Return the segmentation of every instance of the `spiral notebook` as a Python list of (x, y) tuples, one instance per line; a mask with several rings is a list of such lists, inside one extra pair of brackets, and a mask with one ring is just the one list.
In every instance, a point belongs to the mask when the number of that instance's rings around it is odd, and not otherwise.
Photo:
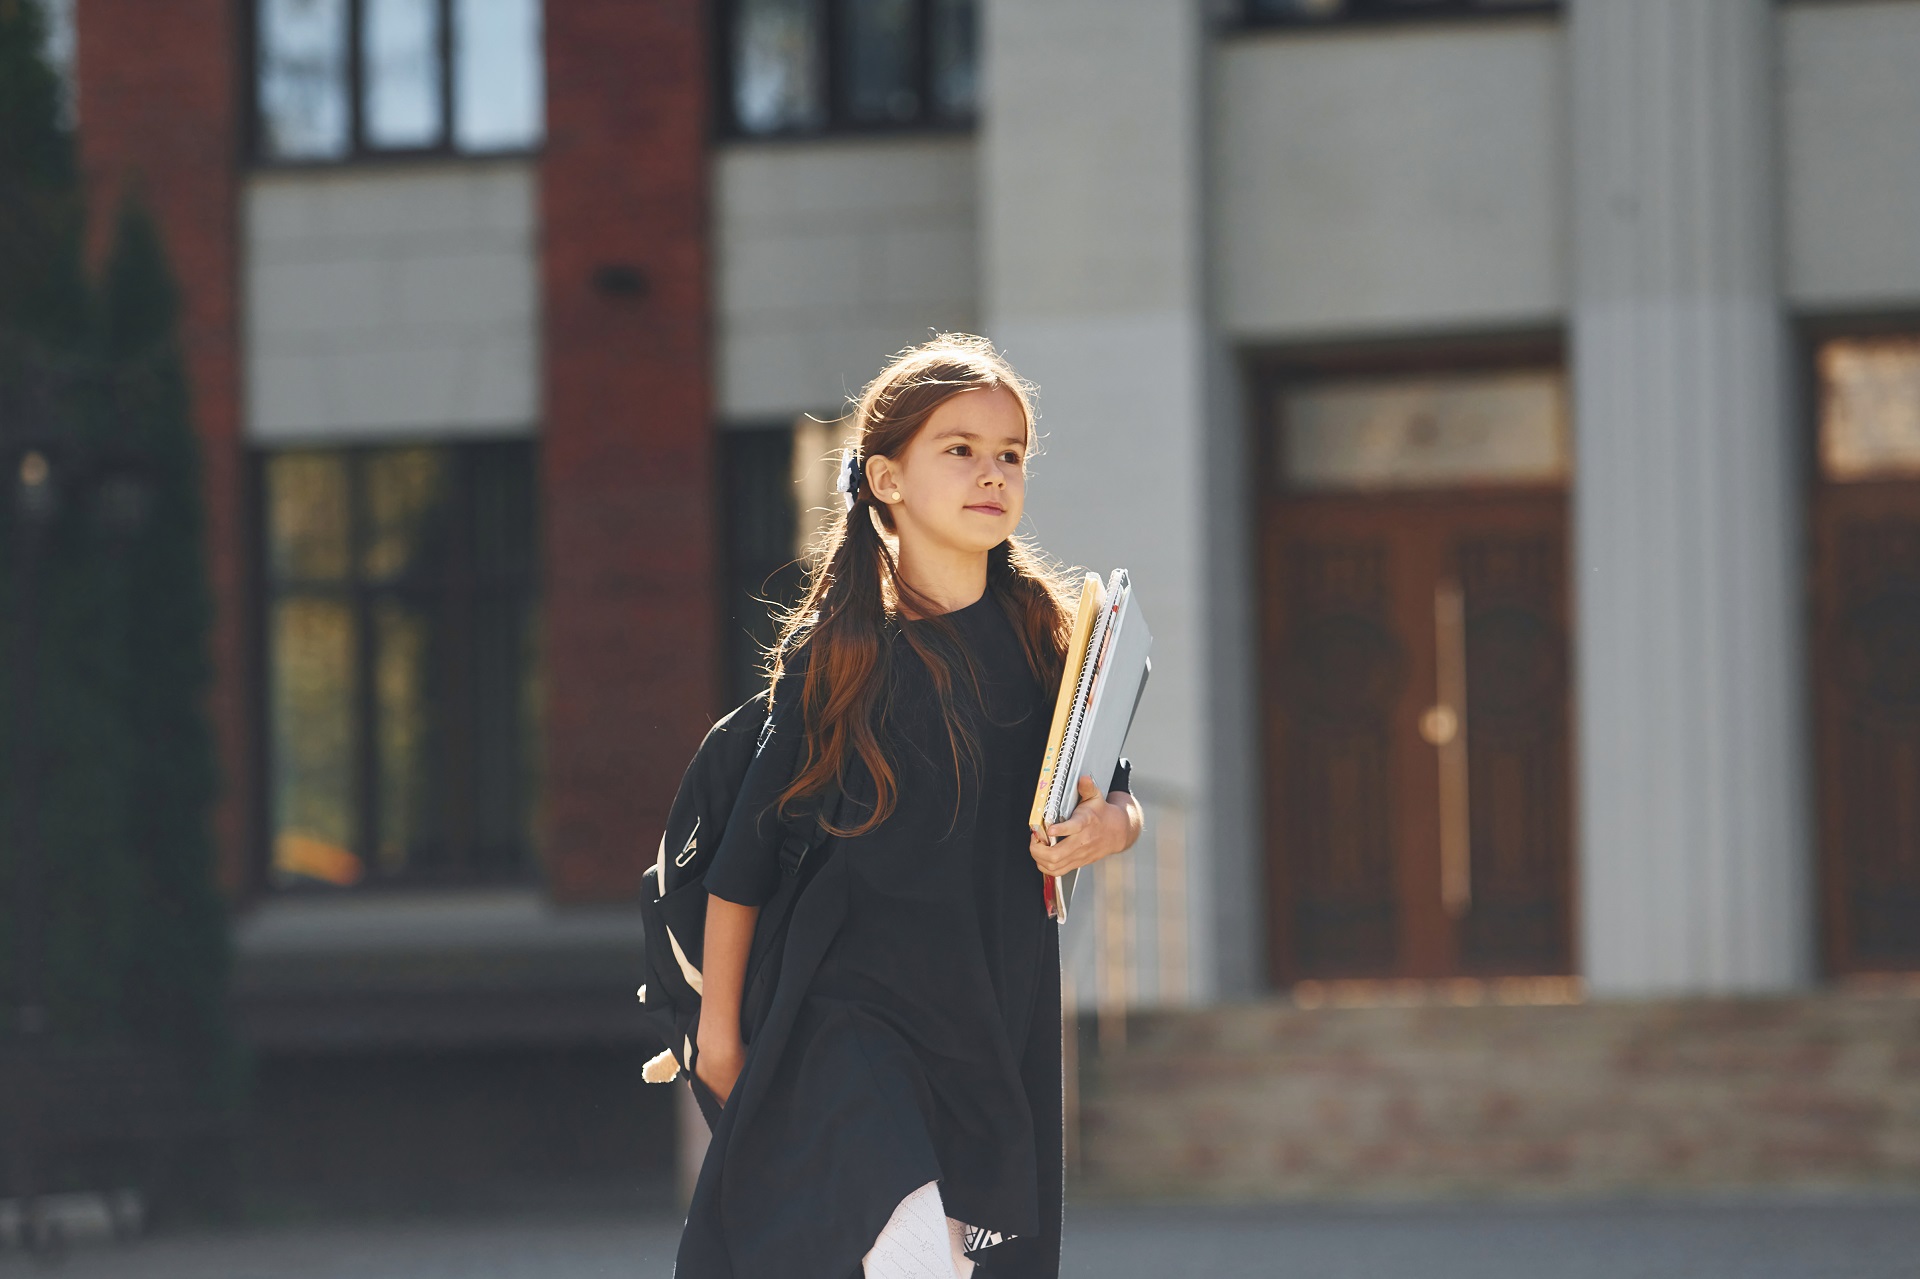
[[(1038, 832), (1069, 817), (1078, 803), (1077, 778), (1088, 773), (1103, 785), (1113, 774), (1150, 671), (1151, 634), (1124, 569), (1115, 569), (1104, 584), (1096, 574), (1086, 573), (1067, 651), (1067, 658), (1030, 817), (1030, 828)], [(1062, 877), (1044, 876), (1047, 907), (1055, 918), (1064, 921), (1078, 871), (1071, 871)]]

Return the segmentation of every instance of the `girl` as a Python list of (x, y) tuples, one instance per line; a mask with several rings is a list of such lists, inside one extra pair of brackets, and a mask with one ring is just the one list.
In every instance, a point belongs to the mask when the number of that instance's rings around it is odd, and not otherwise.
[[(860, 395), (842, 483), (848, 505), (815, 556), (804, 601), (785, 618), (770, 672), (776, 711), (709, 870), (703, 1001), (692, 1075), (721, 1107), (681, 1239), (676, 1275), (691, 1279), (967, 1279), (977, 1261), (993, 1276), (1057, 1276), (1062, 1211), (1062, 1092), (1058, 930), (1044, 910), (1041, 875), (1083, 866), (1132, 846), (1143, 824), (1122, 763), (1107, 794), (1083, 775), (1080, 805), (1049, 847), (1025, 825), (1063, 666), (1072, 604), (1038, 552), (1017, 536), (1034, 433), (1029, 389), (984, 339), (946, 334), (900, 354)], [(812, 876), (796, 898), (771, 1003), (750, 1045), (742, 1042), (739, 1004), (757, 912), (780, 884), (778, 805), (799, 806), (838, 793), (830, 843), (805, 863)]]

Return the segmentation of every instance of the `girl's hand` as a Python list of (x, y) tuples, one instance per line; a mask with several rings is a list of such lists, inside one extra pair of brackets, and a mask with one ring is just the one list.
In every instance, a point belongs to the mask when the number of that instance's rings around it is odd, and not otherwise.
[(710, 1045), (703, 1040), (699, 1042), (694, 1063), (694, 1075), (713, 1092), (716, 1098), (724, 1105), (737, 1081), (744, 1064), (744, 1048), (737, 1037), (730, 1042)]
[(1137, 840), (1143, 825), (1143, 815), (1137, 800), (1129, 792), (1115, 791), (1103, 797), (1091, 775), (1082, 774), (1078, 780), (1079, 802), (1070, 817), (1049, 827), (1057, 842), (1049, 846), (1037, 831), (1030, 836), (1030, 854), (1043, 873), (1057, 876), (1128, 849)]

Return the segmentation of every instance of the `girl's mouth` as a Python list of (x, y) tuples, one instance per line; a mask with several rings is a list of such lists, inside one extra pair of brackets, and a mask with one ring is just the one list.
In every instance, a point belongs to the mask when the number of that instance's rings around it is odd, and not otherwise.
[(1004, 514), (1005, 508), (996, 504), (984, 503), (968, 505), (965, 509), (986, 513), (997, 516)]

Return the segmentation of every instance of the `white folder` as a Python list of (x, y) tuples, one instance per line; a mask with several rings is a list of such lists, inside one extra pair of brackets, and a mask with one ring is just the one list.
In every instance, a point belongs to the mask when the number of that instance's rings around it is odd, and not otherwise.
[[(1079, 803), (1078, 777), (1090, 774), (1103, 789), (1114, 773), (1151, 669), (1150, 652), (1152, 636), (1125, 569), (1115, 569), (1107, 585), (1105, 610), (1090, 640), (1091, 679), (1081, 681), (1060, 754), (1071, 766), (1056, 769), (1045, 815), (1048, 825), (1067, 819)], [(1055, 880), (1055, 916), (1064, 921), (1078, 871), (1071, 871)]]

